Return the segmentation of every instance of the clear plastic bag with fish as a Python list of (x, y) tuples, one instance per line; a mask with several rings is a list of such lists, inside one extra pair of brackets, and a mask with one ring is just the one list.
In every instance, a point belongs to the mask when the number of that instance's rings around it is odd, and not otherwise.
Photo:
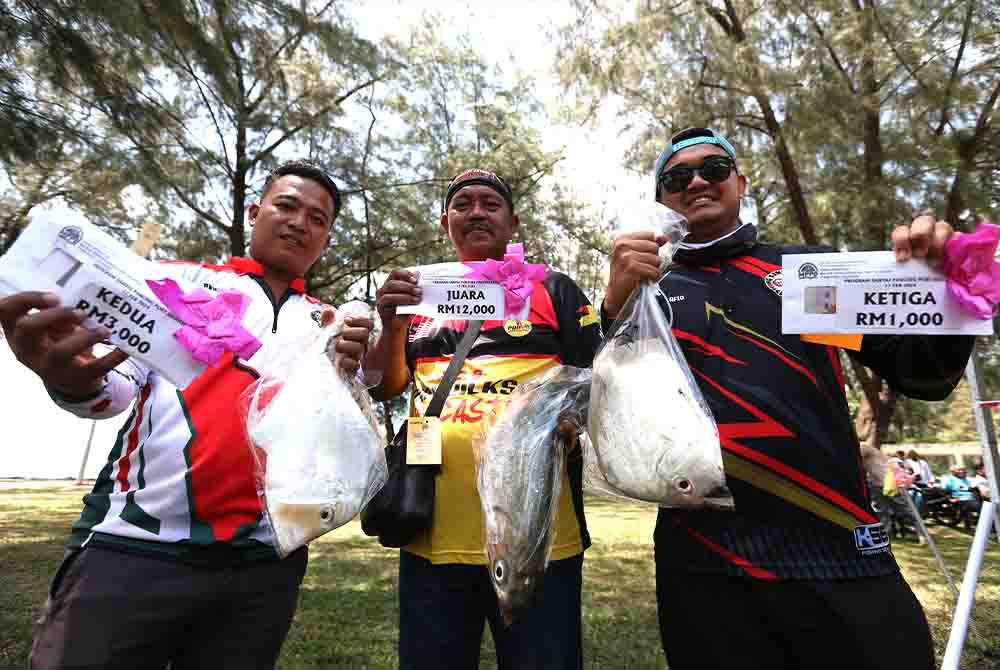
[(338, 309), (334, 318), (317, 330), (315, 336), (306, 341), (289, 344), (287, 360), (275, 366), (282, 372), (261, 378), (242, 394), (250, 447), (254, 458), (258, 494), (275, 539), (277, 552), (283, 557), (298, 548), (353, 519), (386, 482), (387, 468), (384, 453), (385, 437), (361, 375), (348, 377), (335, 363), (333, 341), (343, 329), (345, 318), (356, 316), (372, 318), (375, 324), (368, 345), (377, 341), (379, 328), (377, 316), (363, 302), (350, 302)]
[[(594, 359), (588, 422), (589, 440), (583, 440), (585, 486), (591, 491), (672, 508), (733, 507), (733, 500), (725, 480), (718, 429), (671, 329), (670, 305), (656, 282), (643, 282), (632, 294), (605, 338), (605, 343)], [(669, 241), (661, 247), (661, 271), (666, 270), (678, 245), (687, 231), (685, 218), (658, 203), (650, 209), (640, 209), (632, 215), (633, 230), (652, 230), (667, 236)]]
[(520, 385), (505, 408), (487, 416), (477, 450), (477, 485), (484, 515), (485, 547), (491, 579), (504, 620), (509, 626), (517, 612), (529, 607), (541, 587), (551, 551), (566, 459), (575, 445), (577, 435), (584, 430), (584, 419), (590, 384), (590, 370), (563, 366), (537, 379)]

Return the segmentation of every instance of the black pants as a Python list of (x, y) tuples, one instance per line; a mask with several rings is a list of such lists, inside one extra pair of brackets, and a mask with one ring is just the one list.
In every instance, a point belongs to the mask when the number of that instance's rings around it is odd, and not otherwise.
[(500, 616), (497, 600), (485, 566), (454, 564), (434, 565), (425, 559), (401, 550), (399, 583), (400, 615), (399, 661), (401, 670), (470, 670), (478, 667), (484, 623), (488, 622), (495, 643), (499, 670), (579, 670), (582, 666), (582, 646), (581, 599), (583, 555), (551, 562), (547, 568), (541, 593), (533, 607), (519, 615), (510, 628), (506, 628)]
[(738, 668), (742, 670), (797, 670), (803, 668), (835, 667), (856, 670), (885, 670), (889, 668), (928, 670), (934, 669), (934, 650), (929, 628), (920, 604), (900, 574), (874, 578), (822, 581), (794, 580), (774, 582), (728, 576), (684, 574), (657, 569), (657, 596), (661, 638), (670, 669)]
[(240, 566), (195, 568), (189, 565), (94, 547), (68, 553), (55, 577), (33, 645), (30, 666), (33, 670), (64, 669), (163, 669), (169, 661), (171, 670), (273, 669), (296, 608), (298, 590), (308, 562), (305, 547), (281, 561), (244, 564)]

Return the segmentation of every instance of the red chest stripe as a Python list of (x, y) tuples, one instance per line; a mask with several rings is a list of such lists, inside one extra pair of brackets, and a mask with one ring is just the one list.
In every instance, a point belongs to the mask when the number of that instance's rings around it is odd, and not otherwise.
[(257, 523), (262, 510), (257, 496), (253, 472), (253, 460), (245, 434), (245, 424), (239, 404), (239, 396), (255, 379), (252, 371), (234, 366), (231, 354), (217, 365), (207, 370), (182, 392), (194, 434), (189, 447), (192, 505), (196, 518), (211, 527), (215, 541), (228, 541), (242, 525)]

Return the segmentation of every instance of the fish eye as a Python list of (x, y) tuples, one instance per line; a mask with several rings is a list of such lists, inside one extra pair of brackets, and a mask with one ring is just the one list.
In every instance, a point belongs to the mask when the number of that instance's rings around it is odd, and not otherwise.
[(495, 579), (498, 583), (502, 584), (505, 578), (505, 571), (502, 563), (498, 562), (494, 567), (494, 575)]
[(332, 520), (333, 514), (332, 510), (328, 507), (323, 507), (320, 512), (320, 517), (321, 521), (325, 522), (329, 522)]
[(684, 494), (688, 494), (692, 493), (693, 489), (692, 483), (687, 479), (682, 478), (676, 481), (675, 485), (680, 492)]

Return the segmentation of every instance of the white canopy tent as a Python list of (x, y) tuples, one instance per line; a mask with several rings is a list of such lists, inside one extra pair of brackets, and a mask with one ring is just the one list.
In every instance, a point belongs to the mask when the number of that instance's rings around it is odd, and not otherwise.
[[(16, 477), (49, 479), (74, 478), (78, 476), (93, 421), (81, 419), (57, 407), (50, 399), (38, 377), (18, 363), (6, 343), (0, 337), (0, 415), (4, 429), (4, 438), (0, 447), (0, 478)], [(90, 479), (96, 478), (104, 464), (120, 428), (127, 417), (127, 412), (116, 417), (96, 422), (91, 449), (83, 477)]]

